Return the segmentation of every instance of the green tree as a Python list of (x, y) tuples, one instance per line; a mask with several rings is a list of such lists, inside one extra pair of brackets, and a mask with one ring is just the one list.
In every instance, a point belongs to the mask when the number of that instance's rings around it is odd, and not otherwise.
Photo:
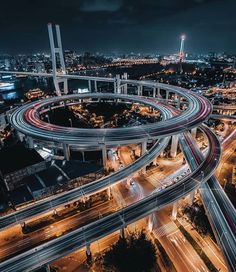
[(123, 272), (148, 272), (153, 268), (156, 263), (156, 252), (155, 247), (152, 242), (148, 240), (144, 232), (142, 231), (137, 233), (133, 233), (126, 239), (120, 238), (117, 243), (116, 243), (104, 254), (103, 259), (103, 265), (108, 268), (112, 268), (116, 271)]

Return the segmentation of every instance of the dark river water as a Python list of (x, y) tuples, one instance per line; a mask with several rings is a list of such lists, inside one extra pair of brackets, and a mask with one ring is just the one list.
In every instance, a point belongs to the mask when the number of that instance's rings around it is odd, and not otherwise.
[[(18, 79), (14, 80), (15, 85), (14, 89), (10, 90), (0, 90), (0, 98), (6, 100), (10, 101), (8, 100), (20, 99), (25, 97), (25, 93), (29, 91), (30, 89), (39, 88), (45, 92), (46, 93), (50, 93), (54, 92), (54, 87), (52, 79), (47, 79), (43, 78), (37, 79), (39, 78), (20, 78), (22, 79)], [(88, 85), (86, 81), (80, 80), (70, 80), (69, 83), (69, 89), (72, 90), (76, 90), (79, 88), (84, 89), (88, 88)]]
[[(50, 93), (54, 92), (54, 87), (53, 83), (52, 78), (44, 78), (28, 77), (23, 78), (18, 78), (14, 80), (15, 84), (15, 88), (11, 90), (0, 90), (0, 99), (9, 100), (7, 101), (24, 98), (25, 97), (25, 93), (31, 89), (38, 88), (42, 90), (46, 93)], [(159, 64), (151, 64), (149, 65), (139, 65), (128, 67), (107, 68), (105, 69), (101, 68), (94, 70), (89, 70), (78, 73), (82, 75), (92, 76), (113, 77), (117, 74), (121, 75), (125, 72), (128, 72), (129, 78), (136, 79), (142, 75), (147, 73), (151, 73), (156, 71), (160, 71), (163, 67)], [(88, 89), (88, 82), (83, 80), (69, 80), (68, 83), (70, 91), (81, 89)], [(100, 88), (104, 88), (108, 90), (114, 87), (106, 83), (98, 83), (98, 92)], [(8, 82), (11, 80), (5, 80)]]

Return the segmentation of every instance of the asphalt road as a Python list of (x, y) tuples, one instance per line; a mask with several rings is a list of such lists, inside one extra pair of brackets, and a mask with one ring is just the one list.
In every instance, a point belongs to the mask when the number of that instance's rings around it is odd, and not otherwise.
[[(235, 271), (236, 257), (235, 215), (236, 215), (235, 210), (233, 206), (217, 180), (213, 175), (207, 182), (202, 184), (200, 188), (200, 191), (207, 215), (209, 219), (216, 237), (224, 255), (228, 265), (231, 271)], [(186, 132), (181, 138), (182, 149), (192, 171), (196, 171), (204, 158), (203, 155), (196, 144), (193, 140), (190, 133)], [(204, 132), (208, 134), (209, 143), (216, 143), (217, 139), (215, 135), (209, 136), (209, 129), (205, 127), (200, 127)]]
[[(99, 219), (95, 222), (78, 229), (35, 248), (8, 260), (0, 264), (1, 271), (28, 271), (43, 264), (51, 262), (74, 251), (107, 235), (132, 223), (133, 222), (150, 214), (154, 211), (162, 208), (189, 194), (192, 190), (198, 189), (202, 182), (207, 181), (213, 174), (218, 164), (218, 161), (221, 153), (218, 145), (212, 145), (209, 148), (209, 152), (207, 157), (204, 161), (191, 175), (186, 177), (180, 182), (160, 191), (156, 192), (149, 196), (121, 210), (103, 218)], [(210, 130), (209, 135), (214, 135)]]
[[(170, 139), (166, 136), (174, 135), (191, 128), (199, 125), (208, 117), (212, 110), (211, 105), (208, 101), (202, 97), (182, 88), (163, 84), (146, 82), (147, 85), (165, 88), (169, 91), (175, 92), (180, 95), (186, 98), (188, 102), (188, 109), (177, 116), (172, 117), (172, 113), (164, 103), (159, 102), (155, 99), (149, 99), (142, 97), (138, 97), (125, 95), (103, 94), (96, 93), (96, 94), (71, 95), (47, 99), (39, 102), (35, 102), (26, 105), (16, 110), (11, 116), (11, 124), (18, 130), (30, 136), (35, 135), (40, 139), (42, 134), (49, 141), (61, 139), (68, 141), (68, 136), (73, 143), (80, 143), (84, 140), (88, 146), (88, 132), (91, 136), (93, 143), (89, 142), (89, 144), (100, 146), (101, 144), (100, 140), (106, 143), (120, 144), (120, 136), (123, 140), (130, 142), (131, 136), (136, 142), (140, 142), (144, 139), (160, 139), (158, 143), (153, 146), (153, 148), (133, 164), (109, 176), (92, 183), (38, 202), (21, 210), (0, 218), (0, 228), (5, 228), (15, 224), (20, 223), (34, 216), (56, 208), (61, 205), (68, 203), (87, 195), (100, 191), (133, 174), (147, 165), (156, 157), (158, 156), (168, 143)], [(67, 101), (89, 97), (102, 98), (106, 97), (114, 99), (122, 98), (129, 101), (134, 101), (149, 105), (161, 111), (163, 116), (163, 122), (154, 123), (154, 124), (130, 128), (110, 129), (96, 129), (98, 130), (66, 128), (56, 126), (42, 122), (39, 118), (39, 111), (48, 107), (53, 103)], [(135, 84), (140, 84), (140, 81), (131, 81)], [(28, 122), (25, 121), (25, 114), (27, 117)]]
[[(212, 108), (210, 103), (202, 97), (182, 88), (146, 81), (133, 81), (127, 80), (123, 83), (140, 85), (164, 89), (185, 98), (188, 104), (188, 109), (173, 117), (173, 111), (166, 105), (153, 99), (149, 99), (142, 97), (133, 97), (125, 95), (104, 94), (74, 95), (50, 99), (24, 106), (16, 111), (10, 118), (14, 127), (23, 133), (37, 139), (73, 144), (77, 141), (86, 148), (91, 142), (94, 146), (113, 145), (120, 143), (141, 142), (148, 139), (159, 139), (155, 145), (138, 160), (133, 164), (109, 176), (89, 184), (54, 197), (49, 200), (41, 201), (34, 205), (0, 219), (0, 227), (3, 228), (54, 208), (84, 196), (104, 189), (117, 182), (121, 181), (151, 162), (163, 149), (169, 142), (168, 136), (178, 134), (198, 126), (210, 115)], [(49, 263), (67, 254), (115, 231), (166, 206), (187, 195), (201, 186), (201, 192), (205, 185), (206, 187), (202, 194), (205, 201), (210, 207), (206, 207), (222, 246), (230, 267), (235, 263), (235, 237), (230, 227), (230, 222), (234, 222), (234, 216), (227, 221), (227, 214), (219, 207), (218, 201), (226, 200), (215, 197), (208, 183), (203, 183), (209, 180), (214, 173), (221, 155), (219, 142), (213, 133), (205, 127), (200, 127), (207, 135), (210, 144), (208, 154), (201, 164), (197, 162), (197, 152), (194, 143), (189, 140), (187, 132), (181, 137), (182, 147), (194, 172), (177, 183), (155, 192), (149, 196), (125, 208), (85, 226), (23, 253), (0, 264), (0, 271), (29, 271), (43, 264)], [(99, 98), (121, 99), (130, 101), (134, 101), (151, 106), (162, 111), (163, 121), (158, 123), (139, 127), (114, 129), (84, 130), (68, 128), (63, 128), (42, 122), (39, 117), (40, 112), (46, 108), (50, 108), (52, 104), (75, 100), (88, 97)], [(225, 210), (231, 207), (226, 205)]]

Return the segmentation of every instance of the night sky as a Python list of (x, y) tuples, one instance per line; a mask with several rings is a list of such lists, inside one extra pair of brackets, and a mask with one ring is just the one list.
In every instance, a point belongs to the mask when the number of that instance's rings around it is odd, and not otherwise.
[(64, 49), (71, 49), (80, 52), (88, 51), (108, 53), (112, 52), (121, 53), (133, 52), (150, 53), (173, 53), (178, 51), (180, 35), (184, 32), (187, 36), (186, 45), (186, 52), (205, 53), (211, 51), (236, 53), (236, 0), (5, 0), (1, 2), (0, 23), (0, 53), (7, 53), (11, 54), (20, 53), (49, 52), (49, 45), (46, 26), (48, 22), (53, 22), (60, 24)]

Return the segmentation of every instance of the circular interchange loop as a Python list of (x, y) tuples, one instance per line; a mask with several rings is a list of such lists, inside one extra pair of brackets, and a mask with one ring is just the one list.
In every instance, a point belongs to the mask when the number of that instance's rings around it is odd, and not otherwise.
[[(135, 128), (135, 132), (141, 131), (141, 137), (133, 132), (133, 128), (119, 129), (96, 129), (96, 133), (100, 133), (105, 139), (100, 143), (97, 138), (99, 136), (93, 134), (93, 141), (92, 143), (95, 147), (108, 146), (107, 139), (108, 132), (121, 131), (121, 137), (125, 138), (122, 143), (130, 142), (130, 138), (126, 139), (126, 135), (122, 134), (123, 131), (129, 131), (135, 143), (139, 143), (152, 137), (157, 140), (153, 147), (132, 164), (125, 167), (118, 171), (93, 182), (63, 193), (50, 197), (50, 202), (48, 199), (39, 201), (32, 207), (27, 207), (12, 214), (5, 216), (0, 219), (0, 228), (5, 228), (6, 226), (14, 224), (17, 220), (21, 221), (34, 216), (37, 214), (41, 214), (48, 210), (73, 201), (85, 195), (90, 195), (94, 193), (105, 189), (119, 182), (132, 175), (153, 161), (162, 151), (168, 145), (171, 135), (179, 134), (183, 131), (186, 131), (202, 123), (208, 116), (211, 112), (211, 105), (206, 99), (187, 90), (172, 86), (160, 84), (162, 87), (174, 92), (175, 88), (177, 94), (186, 98), (189, 106), (187, 110), (178, 115), (179, 110), (160, 100), (136, 96), (119, 95), (111, 94), (98, 94), (72, 95), (61, 97), (57, 97), (25, 105), (14, 112), (11, 117), (11, 121), (14, 127), (27, 135), (33, 136), (38, 139), (46, 139), (46, 141), (54, 141), (59, 142), (65, 139), (70, 138), (69, 142), (83, 147), (88, 145), (87, 135), (71, 136), (71, 132), (85, 131), (90, 133), (95, 129), (76, 129), (66, 128), (68, 132), (64, 134), (64, 127), (59, 127), (58, 133), (50, 129), (49, 123), (43, 124), (43, 127), (37, 128), (27, 122), (24, 118), (24, 114), (30, 111), (33, 117), (39, 120), (39, 109), (42, 110), (45, 105), (49, 105), (55, 101), (62, 101), (74, 98), (89, 97), (109, 97), (134, 101), (139, 101), (143, 104), (146, 103), (161, 111), (164, 121), (158, 122), (153, 124)], [(219, 142), (213, 133), (208, 128), (205, 132), (208, 138), (213, 144), (210, 146), (208, 154), (202, 163), (205, 167), (203, 180), (200, 165), (197, 170), (177, 184), (179, 188), (189, 180), (191, 186), (180, 190), (180, 197), (193, 190), (212, 175), (218, 163), (220, 156)], [(143, 134), (144, 128), (149, 128), (148, 134)], [(156, 82), (152, 86), (160, 86)], [(117, 140), (115, 140), (112, 144), (117, 144)], [(42, 136), (37, 133), (46, 133)], [(148, 87), (151, 82), (147, 82)], [(79, 140), (84, 141), (82, 144)], [(121, 145), (120, 141), (117, 145)], [(176, 187), (174, 185), (169, 188)], [(57, 137), (53, 136), (55, 133)]]
[[(12, 114), (10, 120), (14, 128), (24, 134), (36, 139), (47, 141), (52, 141), (74, 145), (83, 148), (94, 146), (102, 146), (100, 145), (114, 146), (140, 142), (150, 139), (152, 140), (180, 133), (186, 130), (200, 125), (210, 114), (212, 110), (212, 106), (208, 100), (185, 89), (177, 87), (161, 84), (162, 88), (177, 94), (178, 95), (185, 98), (188, 104), (188, 108), (179, 115), (171, 118), (164, 112), (162, 106), (157, 103), (157, 100), (144, 97), (118, 94), (96, 93), (69, 95), (58, 97), (49, 98), (42, 101), (33, 102), (18, 109)], [(87, 129), (66, 127), (62, 127), (47, 123), (39, 119), (40, 113), (54, 104), (59, 103), (73, 102), (80, 99), (117, 99), (139, 103), (150, 106), (162, 112), (163, 120), (159, 122), (145, 125), (123, 128), (117, 128), (107, 129), (102, 128), (98, 129)], [(160, 83), (154, 83), (156, 88), (160, 87)]]

